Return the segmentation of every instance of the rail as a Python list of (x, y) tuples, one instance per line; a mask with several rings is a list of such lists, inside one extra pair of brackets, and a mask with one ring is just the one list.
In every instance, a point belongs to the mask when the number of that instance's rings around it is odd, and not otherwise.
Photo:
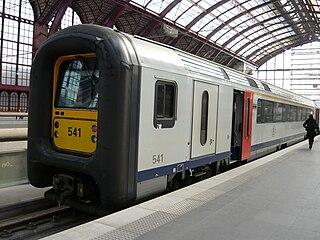
[(10, 128), (5, 129), (0, 129), (0, 142), (20, 141), (27, 140), (27, 128)]

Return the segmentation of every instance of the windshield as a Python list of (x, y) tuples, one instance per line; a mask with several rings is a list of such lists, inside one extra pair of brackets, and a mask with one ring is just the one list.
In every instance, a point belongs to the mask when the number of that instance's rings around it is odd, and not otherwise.
[(64, 61), (60, 64), (59, 71), (58, 82), (56, 94), (55, 107), (60, 108), (97, 109), (98, 103), (99, 71), (97, 65), (96, 58), (90, 58), (78, 57), (75, 59), (69, 59)]

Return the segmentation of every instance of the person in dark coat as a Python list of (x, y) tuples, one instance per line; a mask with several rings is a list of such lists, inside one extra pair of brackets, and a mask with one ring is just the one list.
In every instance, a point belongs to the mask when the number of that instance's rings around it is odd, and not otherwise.
[(304, 126), (307, 132), (307, 137), (309, 140), (309, 148), (312, 149), (313, 141), (314, 143), (314, 138), (316, 134), (316, 130), (320, 131), (319, 130), (319, 128), (317, 124), (316, 123), (315, 119), (314, 119), (312, 114), (310, 114), (308, 119), (303, 123), (303, 128)]

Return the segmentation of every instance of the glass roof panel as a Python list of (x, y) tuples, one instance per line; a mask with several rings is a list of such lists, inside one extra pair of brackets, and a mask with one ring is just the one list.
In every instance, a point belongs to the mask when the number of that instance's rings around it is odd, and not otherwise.
[(251, 2), (249, 1), (245, 2), (240, 6), (245, 9), (249, 9), (257, 5), (254, 1)]
[(168, 14), (164, 17), (170, 20), (175, 22), (177, 18), (187, 10), (193, 5), (191, 2), (182, 0), (179, 4), (177, 4)]
[(223, 22), (227, 22), (232, 16), (231, 17), (230, 12), (226, 12), (228, 13), (221, 14), (219, 17), (219, 19)]
[[(273, 1), (257, 0), (231, 0), (224, 2), (217, 0), (180, 0), (166, 15), (165, 19), (184, 27), (191, 23), (190, 27), (192, 32), (197, 33), (200, 37), (207, 38), (210, 36), (210, 40), (213, 42), (230, 49), (231, 53), (239, 51), (238, 55), (245, 54), (242, 56), (247, 56), (254, 52), (256, 54), (257, 50), (264, 47), (270, 43), (277, 43), (284, 38), (297, 34), (306, 32), (305, 24), (301, 24), (303, 11), (297, 14), (297, 4), (286, 0)], [(130, 0), (136, 5), (153, 12), (159, 14), (169, 6), (174, 1), (170, 0)], [(222, 4), (210, 12), (206, 11), (215, 4), (220, 2)], [(284, 13), (277, 8), (282, 8), (286, 14), (286, 18), (280, 15)], [(315, 5), (319, 6), (315, 0), (310, 1), (315, 2), (311, 7), (314, 11)], [(194, 22), (192, 21), (201, 14), (202, 18)], [(291, 22), (287, 22), (287, 18), (291, 18)], [(266, 50), (260, 53), (265, 54)], [(290, 26), (292, 23), (296, 26)]]
[(216, 28), (221, 24), (221, 21), (217, 19), (215, 19), (212, 21), (202, 29), (201, 28), (201, 32), (205, 37), (209, 34)]
[(248, 28), (249, 27), (248, 23), (249, 25), (250, 21), (241, 21), (243, 22), (238, 25), (234, 27), (234, 30), (238, 32), (240, 32)]
[(183, 26), (185, 26), (189, 23), (195, 18), (202, 13), (202, 11), (199, 7), (195, 6), (193, 6), (180, 16), (176, 21), (179, 24)]
[(209, 0), (210, 1), (203, 0), (201, 1), (200, 1), (197, 3), (201, 8), (206, 9), (207, 9), (213, 5), (215, 3), (213, 3)]
[(221, 38), (217, 40), (217, 43), (221, 45), (231, 38), (232, 36), (236, 35), (236, 32), (233, 30), (229, 30), (228, 28), (228, 31), (220, 37)]
[(263, 10), (263, 8), (258, 8), (254, 10), (253, 13), (256, 17), (265, 13), (270, 14), (268, 13), (272, 10), (269, 9)]
[(146, 7), (144, 6), (150, 1), (146, 0), (131, 0), (131, 3), (135, 3), (140, 6), (142, 7)]
[[(256, 37), (263, 34), (264, 33), (263, 29), (264, 30), (262, 26), (258, 25), (259, 26), (255, 26), (255, 27), (250, 29), (243, 34), (244, 36), (248, 36), (252, 34), (254, 34)], [(260, 32), (263, 31), (262, 33)]]
[(218, 32), (211, 38), (212, 41), (216, 41), (230, 29), (226, 26), (226, 27), (223, 28)]
[(207, 25), (210, 21), (212, 21), (214, 17), (213, 16), (208, 14), (209, 15), (207, 15), (200, 20), (193, 26), (192, 25), (191, 30), (195, 31), (196, 32), (197, 32)]
[(232, 18), (233, 16), (237, 15), (241, 12), (240, 9), (235, 7), (231, 5), (228, 9), (228, 11), (224, 14), (227, 14), (228, 18)]
[(226, 4), (222, 5), (216, 8), (211, 11), (212, 14), (217, 17), (221, 15), (222, 13), (227, 11), (227, 9), (225, 5)]
[(236, 19), (231, 23), (229, 24), (233, 27), (237, 27), (235, 26), (240, 25), (243, 23), (244, 25), (245, 23), (244, 24), (242, 19), (241, 21), (241, 17)]
[(241, 36), (239, 41), (235, 45), (231, 47), (231, 50), (235, 52), (236, 51), (244, 45), (248, 43), (249, 41), (248, 39), (243, 37), (244, 36)]
[(148, 5), (147, 8), (150, 10), (159, 14), (173, 1), (170, 0), (153, 0), (155, 1), (151, 1)]
[(245, 55), (245, 56), (249, 56), (249, 55), (257, 50), (257, 48), (253, 48), (249, 49)]

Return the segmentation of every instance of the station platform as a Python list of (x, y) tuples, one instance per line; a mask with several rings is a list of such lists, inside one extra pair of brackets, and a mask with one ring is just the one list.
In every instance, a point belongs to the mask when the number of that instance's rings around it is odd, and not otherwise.
[(18, 204), (22, 204), (26, 202), (29, 202), (37, 200), (44, 199), (44, 192), (48, 190), (48, 188), (40, 189), (41, 188), (36, 188), (29, 184), (25, 183), (26, 184), (22, 184), (3, 188), (0, 189), (0, 210), (4, 208), (8, 208), (8, 207), (17, 205)]
[(237, 168), (190, 186), (113, 214), (45, 238), (47, 240), (85, 239), (154, 240), (168, 239), (173, 240), (258, 240), (296, 240), (320, 239), (320, 137), (316, 137), (312, 151), (308, 147), (308, 142), (304, 141), (288, 148), (241, 166)]
[[(0, 147), (0, 189), (9, 187), (28, 183), (27, 174), (27, 141), (16, 141), (12, 142), (1, 142)], [(0, 203), (3, 195), (1, 193)]]

